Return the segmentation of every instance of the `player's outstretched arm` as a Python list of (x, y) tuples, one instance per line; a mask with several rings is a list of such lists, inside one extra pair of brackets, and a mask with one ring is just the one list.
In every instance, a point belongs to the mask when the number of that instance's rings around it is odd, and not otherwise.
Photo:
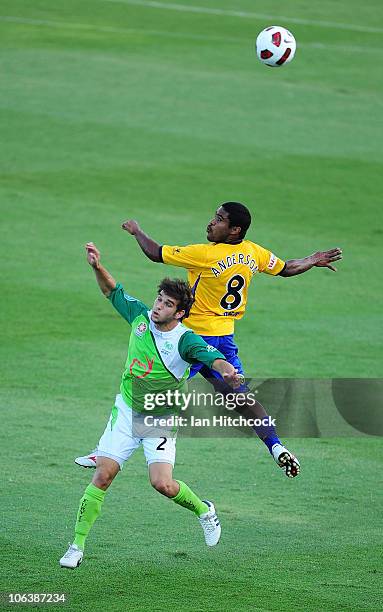
[(98, 284), (103, 294), (108, 297), (115, 288), (116, 286), (116, 282), (109, 272), (101, 265), (100, 258), (100, 252), (95, 245), (91, 241), (85, 245), (86, 250), (87, 260), (89, 264), (93, 269), (95, 273)]
[(322, 252), (317, 252), (305, 258), (286, 261), (285, 268), (280, 272), (280, 276), (287, 277), (293, 276), (304, 273), (314, 267), (326, 267), (335, 272), (338, 270), (332, 265), (335, 261), (342, 259), (342, 251), (339, 247)]
[(151, 261), (158, 262), (162, 262), (161, 253), (161, 249), (160, 245), (143, 232), (138, 224), (135, 220), (126, 220), (122, 225), (122, 229), (128, 232), (135, 237), (140, 247), (144, 253)]
[(227, 361), (223, 359), (216, 359), (212, 364), (212, 369), (220, 373), (225, 382), (235, 389), (241, 386), (244, 382), (244, 377), (240, 374), (238, 374), (234, 366)]

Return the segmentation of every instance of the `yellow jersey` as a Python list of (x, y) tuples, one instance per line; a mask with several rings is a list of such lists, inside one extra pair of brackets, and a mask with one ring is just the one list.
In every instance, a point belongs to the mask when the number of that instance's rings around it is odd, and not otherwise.
[(193, 289), (195, 299), (189, 317), (182, 322), (198, 334), (208, 336), (220, 336), (232, 334), (234, 330), (234, 321), (242, 318), (245, 311), (249, 284), (256, 273), (262, 272), (273, 275), (279, 274), (284, 267), (285, 263), (270, 251), (248, 240), (244, 240), (238, 244), (220, 243), (199, 244), (184, 246), (162, 246), (162, 260), (166, 264), (187, 268), (188, 274), (188, 280)]

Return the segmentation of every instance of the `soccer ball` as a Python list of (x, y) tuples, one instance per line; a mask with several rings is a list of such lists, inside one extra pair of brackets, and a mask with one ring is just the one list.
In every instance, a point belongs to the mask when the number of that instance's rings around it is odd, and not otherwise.
[(287, 64), (293, 59), (296, 49), (296, 42), (294, 37), (290, 31), (283, 27), (277, 26), (270, 26), (259, 33), (256, 40), (256, 50), (257, 56), (262, 63), (272, 67), (278, 67)]

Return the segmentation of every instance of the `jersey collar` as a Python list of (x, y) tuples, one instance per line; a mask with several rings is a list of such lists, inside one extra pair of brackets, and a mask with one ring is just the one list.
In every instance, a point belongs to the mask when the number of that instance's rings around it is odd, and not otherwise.
[(149, 321), (149, 328), (152, 333), (157, 337), (162, 338), (167, 338), (171, 337), (173, 333), (177, 330), (181, 324), (182, 323), (178, 323), (172, 330), (165, 332), (160, 331), (162, 330), (157, 329), (154, 323), (151, 318), (152, 309), (151, 311), (148, 311)]

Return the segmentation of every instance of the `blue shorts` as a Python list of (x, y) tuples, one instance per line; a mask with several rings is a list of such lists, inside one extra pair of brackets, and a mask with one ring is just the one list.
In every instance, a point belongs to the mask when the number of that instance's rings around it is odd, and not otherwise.
[[(221, 336), (201, 336), (205, 341), (205, 342), (218, 350), (224, 355), (228, 362), (234, 366), (240, 374), (244, 375), (243, 367), (238, 355), (238, 349), (234, 341), (234, 334)], [(201, 363), (197, 363), (192, 365), (190, 370), (189, 379), (199, 373), (216, 387), (220, 391), (232, 391), (234, 390), (225, 383), (226, 389), (223, 389), (219, 383), (220, 380), (222, 384), (223, 379), (219, 373), (209, 368), (205, 365)], [(248, 389), (246, 385), (241, 385), (236, 391), (244, 392)], [(215, 385), (215, 380), (219, 384)]]

